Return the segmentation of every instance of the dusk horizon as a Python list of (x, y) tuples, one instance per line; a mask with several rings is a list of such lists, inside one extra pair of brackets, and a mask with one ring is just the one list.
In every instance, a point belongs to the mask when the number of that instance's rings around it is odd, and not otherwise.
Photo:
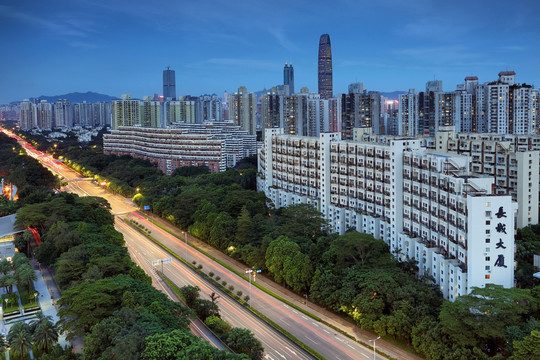
[(444, 91), (452, 91), (466, 76), (475, 75), (482, 82), (495, 81), (499, 71), (514, 70), (517, 82), (539, 85), (540, 72), (533, 61), (540, 53), (536, 38), (538, 27), (534, 19), (537, 3), (528, 0), (511, 6), (491, 2), (439, 4), (422, 1), (407, 4), (391, 1), (372, 3), (339, 1), (330, 7), (321, 2), (278, 2), (253, 6), (248, 1), (225, 6), (218, 2), (201, 4), (169, 4), (164, 2), (151, 6), (144, 3), (69, 2), (61, 0), (51, 4), (35, 2), (0, 5), (0, 32), (4, 35), (0, 43), (6, 54), (0, 60), (4, 87), (0, 91), (0, 104), (35, 96), (91, 91), (118, 97), (126, 92), (137, 98), (162, 92), (161, 73), (168, 66), (176, 71), (177, 95), (189, 95), (234, 93), (241, 85), (251, 91), (260, 91), (282, 83), (282, 70), (285, 62), (294, 64), (296, 91), (305, 86), (312, 92), (317, 92), (317, 53), (320, 34), (329, 34), (332, 42), (334, 94), (345, 93), (350, 83), (363, 82), (365, 89), (382, 92), (421, 90), (430, 79), (443, 80)]

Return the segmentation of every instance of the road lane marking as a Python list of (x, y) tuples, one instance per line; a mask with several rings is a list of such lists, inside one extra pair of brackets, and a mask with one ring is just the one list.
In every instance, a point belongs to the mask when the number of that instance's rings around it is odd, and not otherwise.
[(355, 348), (349, 344), (347, 344), (348, 347), (354, 350)]
[(316, 322), (312, 322), (313, 325), (317, 327), (319, 327), (319, 324), (315, 323)]
[(297, 353), (287, 346), (285, 346), (287, 350), (288, 349), (292, 354), (294, 354), (296, 357)]
[(316, 344), (318, 344), (316, 341), (307, 336), (305, 336), (306, 338), (307, 339)]
[(287, 304), (283, 304), (284, 307), (289, 308), (290, 308)]
[(274, 350), (278, 355), (285, 359), (286, 359), (286, 357), (280, 353), (278, 351)]
[(306, 316), (302, 315), (302, 319), (303, 317), (305, 320), (309, 320), (308, 319)]
[(294, 310), (293, 309), (293, 313), (298, 314), (298, 311)]
[(328, 330), (324, 329), (322, 330), (328, 334), (330, 334), (330, 332)]

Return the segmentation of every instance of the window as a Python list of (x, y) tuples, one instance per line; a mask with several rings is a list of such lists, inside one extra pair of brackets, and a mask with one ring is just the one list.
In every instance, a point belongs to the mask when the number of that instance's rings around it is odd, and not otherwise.
[(490, 239), (488, 238), (486, 238), (485, 241), (485, 243), (490, 243)]
[(485, 259), (485, 261), (489, 262), (490, 261), (490, 257), (488, 256), (486, 256)]
[(485, 279), (490, 279), (490, 274), (486, 274), (485, 277)]
[(490, 220), (486, 220), (486, 225), (490, 225)]

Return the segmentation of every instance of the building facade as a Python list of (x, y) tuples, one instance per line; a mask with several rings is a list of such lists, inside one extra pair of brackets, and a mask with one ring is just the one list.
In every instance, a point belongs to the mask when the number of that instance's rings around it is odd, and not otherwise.
[(175, 100), (176, 98), (176, 89), (175, 72), (174, 70), (170, 70), (170, 67), (167, 67), (167, 69), (163, 71), (163, 96), (165, 100)]
[(363, 142), (341, 140), (341, 133), (324, 133), (317, 137), (304, 137), (284, 135), (282, 129), (268, 129), (263, 146), (259, 153), (259, 169), (258, 188), (270, 198), (277, 208), (299, 203), (309, 203), (321, 211), (333, 230), (341, 234), (350, 229), (369, 234), (386, 242), (394, 255), (401, 261), (417, 259), (420, 274), (432, 276), (445, 298), (453, 301), (457, 296), (468, 294), (474, 286), (482, 287), (491, 282), (509, 287), (513, 285), (514, 214), (516, 205), (511, 196), (492, 193), (494, 178), (468, 171), (470, 159), (466, 156), (439, 154), (423, 147), (421, 139), (401, 137), (379, 137), (366, 135)]
[(318, 92), (321, 96), (322, 99), (328, 99), (333, 97), (333, 79), (332, 60), (331, 45), (330, 38), (328, 34), (323, 34), (320, 38), (319, 46), (318, 59)]
[(237, 162), (245, 157), (256, 154), (256, 136), (250, 134), (229, 122), (194, 124), (183, 123), (170, 128), (154, 128), (123, 126), (112, 130), (111, 134), (104, 134), (104, 154), (128, 155), (145, 159), (157, 164), (158, 168), (166, 174), (170, 175), (176, 168), (184, 166), (207, 166), (211, 172), (223, 171), (230, 167), (235, 166)]

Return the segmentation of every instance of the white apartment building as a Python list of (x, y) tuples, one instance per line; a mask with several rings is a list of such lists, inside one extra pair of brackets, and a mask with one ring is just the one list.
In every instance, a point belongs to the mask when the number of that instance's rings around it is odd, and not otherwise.
[(420, 273), (431, 275), (439, 286), (444, 297), (450, 300), (470, 292), (472, 287), (495, 283), (509, 287), (513, 285), (514, 214), (516, 205), (511, 196), (492, 194), (494, 178), (468, 172), (470, 158), (466, 156), (442, 154), (422, 148), (422, 139), (399, 137), (377, 137), (377, 142), (342, 141), (340, 133), (323, 133), (318, 137), (304, 137), (284, 135), (282, 129), (267, 129), (264, 144), (259, 153), (259, 169), (258, 188), (270, 198), (277, 208), (298, 203), (309, 203), (316, 207), (329, 221), (333, 230), (341, 234), (350, 229), (369, 234), (386, 242), (398, 260), (417, 259)]
[(465, 155), (470, 158), (470, 171), (490, 176), (494, 179), (494, 193), (501, 195), (508, 194), (519, 205), (516, 217), (516, 227), (521, 228), (538, 223), (538, 210), (540, 183), (540, 136), (461, 133), (456, 133), (452, 127), (446, 127), (437, 132), (433, 145), (429, 143), (425, 145), (440, 152)]
[(208, 122), (201, 124), (181, 124), (174, 128), (151, 128), (122, 126), (104, 135), (104, 154), (129, 155), (148, 160), (157, 164), (158, 168), (169, 175), (178, 167), (187, 166), (207, 166), (211, 172), (225, 171), (228, 167), (234, 167), (239, 160), (256, 153), (256, 135), (250, 135), (245, 131), (229, 122), (213, 123)]

